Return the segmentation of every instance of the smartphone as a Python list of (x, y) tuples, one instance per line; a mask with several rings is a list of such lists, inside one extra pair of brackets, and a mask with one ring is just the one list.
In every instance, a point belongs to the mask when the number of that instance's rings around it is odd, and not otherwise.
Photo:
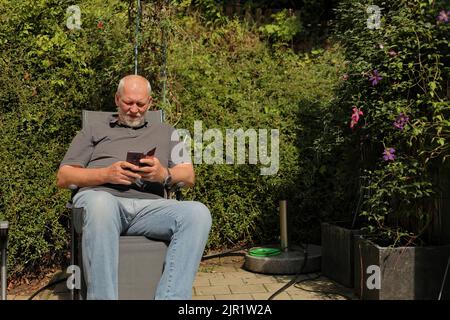
[(154, 156), (154, 155), (156, 151), (156, 147), (145, 153), (129, 151), (127, 152), (126, 161), (140, 167), (145, 166), (147, 166), (147, 164), (140, 163), (140, 159)]
[(149, 151), (144, 155), (147, 157), (149, 157), (154, 156), (154, 155), (156, 151), (156, 147), (155, 147)]
[(139, 152), (135, 152), (129, 151), (127, 154), (126, 161), (133, 164), (137, 166), (142, 166), (141, 162), (140, 164), (140, 159), (141, 159), (145, 156), (143, 153)]

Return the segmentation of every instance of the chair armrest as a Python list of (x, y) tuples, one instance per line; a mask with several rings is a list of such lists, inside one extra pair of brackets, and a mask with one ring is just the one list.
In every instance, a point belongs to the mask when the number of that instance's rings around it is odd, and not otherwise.
[(176, 201), (177, 200), (182, 200), (181, 188), (185, 187), (185, 183), (183, 182), (179, 182), (175, 184), (166, 189), (167, 197), (169, 200), (172, 196), (174, 193)]
[(68, 188), (71, 192), (72, 196), (72, 199), (78, 191), (79, 189), (79, 187), (73, 184), (72, 184), (68, 186)]
[(68, 186), (68, 189), (73, 191), (74, 190), (78, 190), (78, 186), (74, 185), (76, 184), (72, 184)]
[(68, 188), (71, 192), (71, 198), (67, 204), (66, 202), (66, 208), (71, 209), (73, 208), (73, 204), (72, 201), (74, 197), (78, 191), (79, 190), (78, 186), (72, 184), (68, 186)]

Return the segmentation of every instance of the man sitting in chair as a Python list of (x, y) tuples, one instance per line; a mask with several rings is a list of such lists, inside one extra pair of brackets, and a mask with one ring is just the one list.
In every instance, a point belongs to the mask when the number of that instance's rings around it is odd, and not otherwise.
[[(152, 102), (150, 83), (142, 76), (129, 75), (120, 80), (115, 98), (119, 113), (106, 122), (88, 126), (78, 133), (72, 142), (60, 166), (57, 176), (57, 185), (63, 189), (75, 184), (80, 189), (73, 199), (74, 206), (85, 209), (82, 244), (83, 263), (87, 285), (87, 299), (118, 299), (118, 252), (120, 235), (141, 235), (170, 242), (165, 260), (165, 268), (155, 294), (155, 299), (191, 299), (192, 286), (207, 240), (211, 224), (211, 217), (208, 208), (198, 201), (180, 201), (164, 198), (158, 193), (152, 193), (152, 186), (162, 186), (181, 182), (188, 186), (193, 186), (195, 179), (195, 173), (187, 150), (177, 153), (171, 151), (181, 142), (172, 140), (176, 133), (174, 128), (164, 123), (150, 124), (145, 121), (145, 114)], [(128, 150), (146, 152), (156, 147), (155, 155), (140, 159), (141, 166), (125, 161)]]

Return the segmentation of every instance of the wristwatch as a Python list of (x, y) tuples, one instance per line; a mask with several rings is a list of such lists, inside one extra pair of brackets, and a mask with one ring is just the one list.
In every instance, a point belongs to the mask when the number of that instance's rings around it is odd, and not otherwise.
[(169, 168), (167, 168), (167, 175), (164, 180), (163, 182), (163, 186), (166, 188), (171, 186), (170, 185), (172, 184), (172, 178)]

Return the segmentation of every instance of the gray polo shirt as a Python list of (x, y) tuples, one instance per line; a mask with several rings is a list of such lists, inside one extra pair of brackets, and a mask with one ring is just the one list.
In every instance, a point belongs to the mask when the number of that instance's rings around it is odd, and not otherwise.
[[(117, 115), (114, 116), (101, 122), (87, 126), (76, 135), (60, 165), (76, 165), (86, 168), (100, 168), (107, 167), (118, 161), (125, 161), (128, 150), (145, 153), (156, 147), (155, 155), (164, 167), (172, 167), (181, 163), (191, 163), (190, 156), (184, 143), (179, 141), (179, 136), (173, 127), (164, 123), (145, 123), (142, 127), (132, 128), (117, 123)], [(164, 189), (161, 183), (152, 183), (146, 182), (142, 184), (123, 185), (109, 184), (98, 186), (80, 188), (80, 191), (91, 189), (107, 191), (116, 196), (131, 198), (153, 199), (164, 197)], [(181, 152), (172, 152), (175, 147)]]

